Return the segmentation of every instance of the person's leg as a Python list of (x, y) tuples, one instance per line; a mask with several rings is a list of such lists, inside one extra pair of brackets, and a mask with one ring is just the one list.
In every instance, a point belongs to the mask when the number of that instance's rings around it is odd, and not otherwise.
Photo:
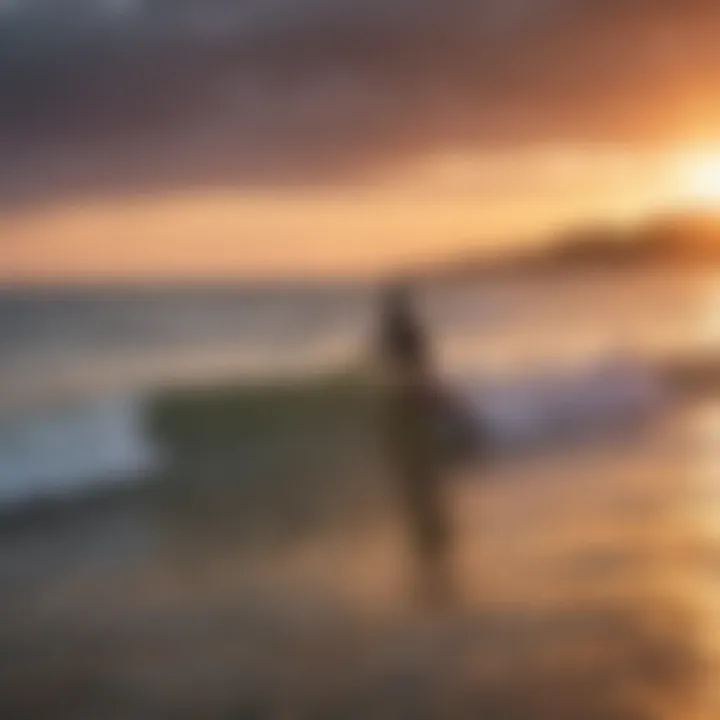
[(432, 410), (421, 395), (411, 392), (399, 392), (392, 396), (389, 406), (389, 446), (392, 468), (395, 475), (411, 554), (418, 582), (420, 599), (423, 603), (436, 603), (447, 600), (452, 593), (451, 555), (452, 551), (452, 527), (446, 494)]
[(429, 466), (415, 468), (410, 477), (407, 477), (407, 510), (410, 539), (419, 577), (420, 589), (423, 602), (437, 603), (449, 600), (453, 593), (452, 566), (452, 531), (446, 499), (442, 490), (442, 479)]

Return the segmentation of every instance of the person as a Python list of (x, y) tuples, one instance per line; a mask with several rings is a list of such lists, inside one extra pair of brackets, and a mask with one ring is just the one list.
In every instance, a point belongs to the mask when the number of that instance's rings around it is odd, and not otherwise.
[(395, 282), (385, 290), (382, 298), (379, 345), (386, 383), (387, 448), (392, 472), (396, 477), (408, 531), (411, 550), (417, 562), (421, 581), (421, 594), (426, 601), (447, 598), (451, 585), (449, 567), (451, 528), (442, 475), (442, 456), (438, 435), (439, 385), (433, 372), (428, 338), (412, 306), (411, 290), (408, 284)]

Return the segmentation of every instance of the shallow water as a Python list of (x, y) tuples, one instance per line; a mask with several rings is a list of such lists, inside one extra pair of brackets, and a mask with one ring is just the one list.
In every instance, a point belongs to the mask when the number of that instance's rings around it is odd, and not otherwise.
[(160, 497), (117, 500), (53, 515), (53, 521), (6, 530), (0, 543), (2, 668), (0, 698), (10, 717), (333, 718), (347, 717), (470, 718), (714, 718), (718, 711), (713, 680), (717, 671), (717, 516), (720, 505), (716, 471), (720, 408), (714, 401), (674, 409), (636, 436), (572, 450), (501, 460), (453, 479), (452, 501), (458, 529), (455, 565), (458, 593), (454, 603), (430, 611), (413, 602), (413, 565), (406, 553), (399, 519), (384, 500), (359, 523), (342, 525), (319, 521), (299, 537), (249, 539), (238, 525), (227, 524), (227, 503), (190, 512)]

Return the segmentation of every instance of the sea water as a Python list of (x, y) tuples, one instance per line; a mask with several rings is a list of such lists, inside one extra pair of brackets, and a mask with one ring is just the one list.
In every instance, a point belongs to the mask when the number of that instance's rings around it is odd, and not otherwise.
[[(95, 484), (137, 478), (161, 461), (144, 424), (147, 404), (158, 388), (214, 381), (252, 382), (259, 377), (316, 372), (371, 360), (376, 293), (372, 284), (340, 283), (175, 284), (75, 287), (6, 287), (0, 291), (0, 502), (32, 497), (39, 493), (73, 492)], [(694, 352), (712, 346), (720, 330), (713, 319), (720, 287), (713, 277), (662, 272), (556, 272), (552, 275), (489, 279), (425, 288), (418, 301), (434, 345), (439, 373), (472, 401), (480, 400), (500, 434), (530, 432), (543, 436), (561, 405), (588, 419), (650, 407), (656, 395), (650, 368), (654, 359), (667, 353)], [(539, 391), (545, 377), (554, 378), (550, 386)], [(616, 358), (626, 358), (620, 370)]]
[(80, 491), (101, 481), (116, 482), (127, 481), (156, 467), (161, 459), (159, 453), (144, 431), (144, 406), (141, 397), (109, 395), (92, 398), (77, 398), (18, 413), (0, 423), (0, 503), (16, 502), (36, 496), (57, 497)]

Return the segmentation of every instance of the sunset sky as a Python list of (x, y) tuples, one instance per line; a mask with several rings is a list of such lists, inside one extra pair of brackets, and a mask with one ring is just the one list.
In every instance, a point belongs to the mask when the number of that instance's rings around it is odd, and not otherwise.
[(625, 220), (658, 208), (720, 197), (720, 5), (711, 0), (205, 0), (3, 0), (0, 11), (0, 278), (9, 279), (365, 273), (410, 259), (433, 257), (472, 246), (484, 251), (537, 240), (550, 229), (586, 219)]

